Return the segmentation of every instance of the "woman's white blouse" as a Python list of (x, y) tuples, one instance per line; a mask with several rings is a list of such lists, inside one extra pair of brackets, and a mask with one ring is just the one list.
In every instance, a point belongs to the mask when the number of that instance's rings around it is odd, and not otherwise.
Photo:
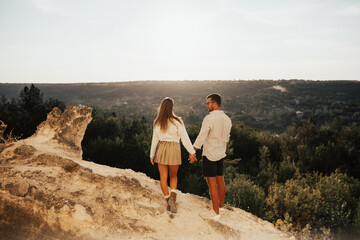
[(169, 121), (168, 126), (166, 132), (161, 131), (159, 125), (154, 126), (151, 146), (150, 153), (150, 157), (152, 158), (154, 157), (156, 148), (159, 141), (176, 142), (180, 142), (180, 138), (182, 143), (186, 149), (189, 153), (194, 154), (195, 152), (188, 135), (184, 124), (181, 118), (180, 117), (181, 122), (182, 123), (180, 123), (174, 119), (174, 124)]

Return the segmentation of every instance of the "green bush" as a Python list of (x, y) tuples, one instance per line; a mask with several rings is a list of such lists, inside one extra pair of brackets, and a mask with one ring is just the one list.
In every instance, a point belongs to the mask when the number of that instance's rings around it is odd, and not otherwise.
[(283, 221), (287, 219), (291, 219), (292, 229), (299, 231), (304, 228), (308, 223), (315, 232), (325, 228), (330, 228), (335, 235), (344, 230), (353, 232), (357, 217), (356, 209), (358, 205), (360, 186), (360, 181), (341, 173), (337, 172), (328, 176), (324, 176), (318, 173), (308, 174), (303, 177), (299, 177), (288, 180), (284, 184), (278, 183), (273, 184), (269, 189), (269, 193), (266, 199), (267, 211), (265, 217), (272, 222)]
[(0, 142), (5, 142), (5, 139), (3, 138), (3, 134), (7, 126), (4, 122), (0, 120)]
[(360, 182), (357, 180), (342, 173), (333, 173), (329, 176), (321, 177), (314, 187), (320, 191), (322, 202), (314, 212), (315, 218), (312, 224), (314, 228), (327, 227), (335, 231), (348, 228), (355, 220), (360, 188)]
[(330, 174), (338, 168), (352, 176), (360, 179), (360, 150), (358, 146), (360, 145), (360, 140), (359, 136), (360, 132), (360, 127), (354, 123), (350, 125), (346, 125), (340, 122), (335, 120), (319, 127), (311, 121), (304, 122), (300, 127), (293, 126), (289, 127), (287, 131), (280, 136), (280, 142), (282, 155), (282, 159), (289, 159), (293, 160), (302, 172), (310, 172), (317, 171), (326, 174)]
[(264, 190), (249, 179), (248, 179), (246, 175), (237, 175), (234, 179), (230, 180), (226, 187), (227, 188), (226, 193), (226, 201), (230, 204), (234, 206), (238, 207), (260, 217), (263, 217), (265, 208), (264, 210), (265, 195)]
[[(202, 175), (203, 174), (192, 173), (188, 173), (190, 174), (184, 175), (182, 178), (178, 177), (179, 182), (178, 187), (181, 191), (190, 193), (205, 197), (209, 197), (208, 187), (206, 181)], [(182, 166), (181, 165), (179, 170), (181, 170)]]
[(359, 197), (358, 202), (355, 212), (354, 222), (352, 228), (355, 229), (355, 233), (356, 235), (360, 235), (360, 199)]
[(281, 152), (280, 143), (280, 139), (278, 134), (276, 134), (268, 132), (258, 132), (257, 135), (258, 140), (259, 140), (262, 145), (267, 147), (269, 151), (269, 158), (271, 162), (275, 162), (281, 159), (282, 154)]
[(259, 150), (260, 165), (259, 163), (260, 172), (257, 175), (256, 180), (255, 182), (265, 189), (266, 193), (268, 189), (274, 182), (277, 182), (278, 175), (277, 177), (278, 171), (275, 165), (270, 161), (270, 157), (269, 148), (266, 146), (262, 146)]
[(241, 162), (237, 165), (238, 172), (243, 173), (249, 174), (255, 177), (259, 170), (259, 160), (258, 156), (259, 152), (259, 148), (262, 146), (257, 136), (257, 131), (241, 123), (233, 123), (233, 126), (231, 130), (231, 137), (229, 145), (230, 151), (229, 158), (233, 159), (242, 158)]
[(269, 221), (275, 222), (280, 219), (284, 222), (288, 215), (291, 218), (292, 222), (291, 221), (292, 226), (295, 230), (299, 230), (305, 227), (307, 223), (311, 223), (313, 215), (312, 214), (314, 209), (318, 208), (321, 198), (320, 192), (313, 188), (308, 182), (306, 178), (295, 178), (285, 182), (284, 184), (278, 183), (273, 184), (269, 189), (268, 195), (266, 199), (266, 203), (268, 210), (265, 216)]
[(292, 178), (299, 176), (300, 172), (299, 168), (296, 166), (295, 162), (290, 160), (291, 159), (287, 159), (280, 162), (279, 169), (277, 175), (278, 182), (283, 183)]
[(263, 145), (259, 150), (259, 154), (260, 162), (259, 166), (260, 170), (256, 177), (255, 182), (265, 189), (266, 194), (269, 188), (274, 182), (283, 183), (287, 180), (291, 179), (296, 176), (299, 176), (300, 172), (298, 167), (296, 166), (295, 162), (288, 159), (281, 161), (279, 164), (271, 162), (270, 155), (268, 146)]

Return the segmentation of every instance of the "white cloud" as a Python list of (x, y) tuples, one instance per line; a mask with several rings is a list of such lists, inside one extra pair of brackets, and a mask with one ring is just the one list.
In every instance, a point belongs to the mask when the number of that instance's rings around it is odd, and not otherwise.
[(255, 10), (251, 10), (244, 8), (227, 8), (222, 11), (226, 13), (231, 13), (231, 12), (240, 14), (240, 16), (244, 19), (248, 21), (256, 22), (268, 25), (279, 26), (287, 26), (298, 23), (297, 16), (301, 15), (301, 10), (291, 9), (280, 9), (268, 11)]
[(62, 14), (66, 14), (66, 13), (62, 7), (60, 7), (58, 3), (54, 0), (31, 0), (31, 3), (39, 10), (46, 13), (53, 13)]
[(347, 7), (341, 10), (340, 13), (346, 15), (352, 15), (350, 16), (356, 15), (360, 15), (360, 3), (356, 3), (358, 4), (354, 4)]

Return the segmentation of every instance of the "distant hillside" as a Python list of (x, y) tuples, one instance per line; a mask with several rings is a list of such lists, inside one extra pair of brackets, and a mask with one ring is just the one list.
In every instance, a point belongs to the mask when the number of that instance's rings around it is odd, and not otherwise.
[[(319, 81), (285, 80), (277, 81), (259, 80), (257, 81), (154, 81), (105, 83), (67, 84), (35, 84), (43, 93), (45, 98), (56, 98), (63, 101), (68, 105), (85, 106), (91, 106), (103, 111), (135, 118), (144, 116), (149, 122), (155, 118), (157, 108), (164, 97), (172, 97), (175, 101), (175, 112), (184, 119), (187, 124), (200, 122), (207, 113), (205, 105), (205, 98), (209, 93), (218, 92), (223, 96), (223, 109), (231, 116), (234, 121), (242, 121), (251, 126), (260, 130), (268, 130), (278, 132), (284, 131), (289, 124), (311, 117), (316, 122), (321, 123), (337, 118), (347, 122), (355, 122), (360, 123), (360, 81)], [(27, 84), (0, 84), (0, 95), (4, 95), (8, 99), (17, 98), (20, 92)]]

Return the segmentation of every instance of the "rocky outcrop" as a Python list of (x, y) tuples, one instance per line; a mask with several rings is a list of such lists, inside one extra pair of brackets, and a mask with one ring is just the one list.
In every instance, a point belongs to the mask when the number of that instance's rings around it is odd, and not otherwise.
[(219, 221), (207, 220), (200, 218), (199, 213), (211, 209), (210, 200), (193, 195), (179, 192), (178, 197), (178, 214), (172, 214), (167, 211), (158, 181), (149, 178), (145, 175), (126, 169), (117, 169), (81, 160), (81, 140), (88, 124), (91, 119), (91, 109), (82, 109), (74, 107), (69, 107), (62, 113), (56, 108), (49, 114), (47, 120), (39, 126), (36, 133), (30, 138), (7, 145), (0, 154), (0, 239), (105, 239), (251, 239), (285, 239), (289, 237), (273, 227), (271, 223), (262, 220), (240, 209), (228, 207)]
[(62, 114), (59, 108), (55, 107), (47, 116), (47, 120), (43, 122), (38, 126), (36, 131), (34, 135), (27, 139), (26, 143), (27, 142), (37, 143), (38, 145), (42, 145), (46, 148), (50, 146), (55, 146), (56, 148), (68, 153), (68, 154), (72, 154), (72, 157), (81, 158), (82, 154), (81, 142), (85, 133), (86, 128), (89, 123), (92, 119), (91, 114), (93, 108), (67, 107)]

